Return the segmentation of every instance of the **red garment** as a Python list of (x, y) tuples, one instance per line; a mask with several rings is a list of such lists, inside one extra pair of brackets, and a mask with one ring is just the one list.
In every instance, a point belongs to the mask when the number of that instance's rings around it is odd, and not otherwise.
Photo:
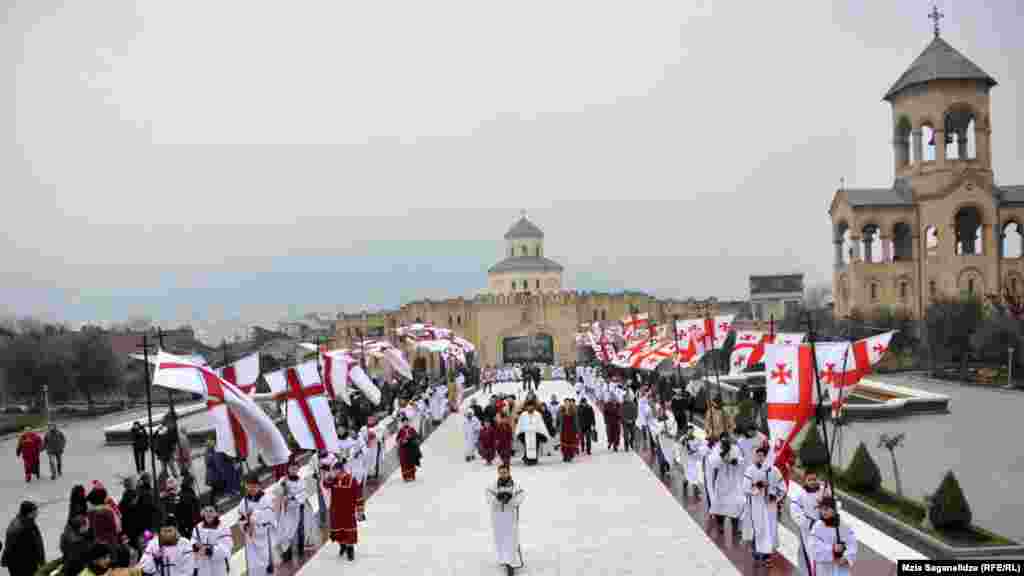
[(506, 403), (504, 399), (498, 399), (495, 403), (496, 412), (501, 413)]
[(495, 436), (495, 447), (499, 456), (505, 464), (510, 463), (512, 453), (513, 437), (513, 429), (511, 425), (508, 421), (503, 419), (496, 427)]
[(117, 519), (113, 511), (106, 505), (95, 507), (90, 504), (87, 513), (89, 524), (95, 535), (96, 542), (106, 544), (109, 546), (117, 546), (119, 543), (119, 532)]
[(568, 410), (564, 407), (559, 410), (559, 417), (561, 421), (560, 447), (564, 457), (569, 458), (576, 456), (578, 445), (578, 440), (576, 428), (576, 413)]
[(30, 481), (32, 475), (35, 474), (39, 478), (39, 459), (43, 444), (42, 438), (36, 433), (31, 431), (27, 431), (20, 436), (16, 448), (16, 455), (22, 457), (26, 481)]
[(415, 480), (416, 468), (418, 463), (415, 459), (415, 455), (412, 446), (410, 442), (416, 438), (417, 434), (415, 430), (407, 424), (401, 428), (397, 437), (397, 441), (399, 448), (399, 457), (403, 480), (408, 481)]
[(324, 480), (324, 487), (330, 491), (330, 539), (342, 545), (354, 545), (358, 543), (357, 516), (359, 509), (362, 505), (360, 496), (361, 486), (348, 472), (338, 474), (335, 478)]
[(481, 429), (479, 440), (479, 451), (482, 458), (489, 464), (492, 462), (496, 454), (496, 433), (495, 429), (492, 425), (488, 424)]
[(605, 403), (604, 414), (607, 436), (610, 447), (618, 447), (622, 428), (621, 423), (621, 412), (619, 403), (613, 400)]

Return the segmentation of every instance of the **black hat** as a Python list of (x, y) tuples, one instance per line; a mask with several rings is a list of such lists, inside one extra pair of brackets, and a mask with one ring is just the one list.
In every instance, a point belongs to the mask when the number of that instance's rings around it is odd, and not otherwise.
[(85, 558), (87, 562), (94, 562), (105, 557), (113, 556), (110, 546), (103, 543), (94, 543), (88, 551)]
[(19, 516), (26, 516), (31, 513), (37, 510), (38, 506), (34, 502), (27, 500), (21, 502), (19, 510)]

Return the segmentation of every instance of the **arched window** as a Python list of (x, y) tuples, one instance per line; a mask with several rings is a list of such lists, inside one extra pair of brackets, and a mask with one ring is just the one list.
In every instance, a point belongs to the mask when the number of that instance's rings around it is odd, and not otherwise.
[(515, 280), (512, 280), (511, 283), (511, 290), (514, 292), (516, 289), (516, 285), (517, 285)]
[(1009, 290), (1011, 294), (1016, 295), (1018, 294), (1018, 286), (1017, 277), (1011, 276), (1009, 280)]
[(895, 128), (894, 141), (897, 167), (903, 167), (912, 163), (911, 152), (911, 122), (907, 116), (901, 116), (899, 119)]
[(967, 284), (967, 288), (968, 294), (973, 295), (974, 295), (975, 285), (973, 276), (972, 278), (968, 278)]
[(606, 310), (601, 310), (601, 320), (604, 321), (607, 319), (606, 316)]
[(905, 280), (901, 280), (899, 283), (899, 298), (906, 301), (908, 292), (908, 282)]
[(882, 246), (882, 241), (880, 235), (880, 230), (878, 226), (873, 224), (867, 224), (862, 230), (862, 239), (864, 246), (864, 262), (870, 262), (879, 263), (883, 261)]
[(528, 251), (527, 246), (523, 245), (521, 248), (521, 255), (523, 256), (527, 256)]
[(929, 292), (930, 298), (935, 299), (937, 296), (937, 283), (934, 279), (929, 282)]
[(936, 255), (939, 242), (938, 229), (935, 225), (930, 225), (925, 229), (926, 246), (927, 252), (929, 256)]
[(540, 247), (538, 244), (535, 248), (535, 255), (538, 257), (540, 257)]
[(457, 325), (460, 326), (461, 326), (461, 315), (458, 315), (457, 318)]
[(972, 157), (969, 150), (974, 146), (970, 146), (974, 139), (973, 131), (975, 115), (970, 106), (963, 104), (956, 104), (948, 110), (944, 116), (945, 143), (946, 149), (946, 158), (966, 160)]
[(1009, 221), (1004, 226), (1002, 232), (1002, 257), (1007, 259), (1012, 258), (1020, 258), (1024, 252), (1024, 238), (1022, 238), (1021, 227), (1016, 221)]
[(960, 208), (955, 217), (955, 232), (956, 236), (955, 251), (956, 255), (982, 255), (982, 225), (980, 212), (972, 206)]
[(449, 315), (448, 322), (450, 328), (453, 324), (453, 316), (451, 315)]
[(870, 284), (870, 297), (871, 301), (877, 301), (879, 296), (878, 295), (878, 284), (874, 282)]
[(539, 279), (538, 278), (535, 282), (535, 288), (539, 291), (541, 287), (541, 283)]
[(926, 162), (934, 161), (936, 152), (935, 143), (935, 133), (932, 127), (926, 124), (922, 126), (921, 130), (922, 134), (922, 140), (924, 144), (924, 149), (922, 153), (922, 160)]
[(892, 252), (892, 261), (910, 261), (913, 257), (913, 241), (910, 226), (902, 222), (896, 224), (893, 229)]
[(599, 313), (597, 309), (594, 309), (593, 312), (593, 321), (596, 322), (598, 321), (599, 317)]

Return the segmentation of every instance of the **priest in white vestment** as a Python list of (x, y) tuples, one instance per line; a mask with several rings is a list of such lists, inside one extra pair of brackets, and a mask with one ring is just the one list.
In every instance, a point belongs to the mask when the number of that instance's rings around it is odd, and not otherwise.
[(435, 426), (439, 424), (444, 418), (445, 412), (447, 408), (447, 392), (445, 386), (439, 385), (434, 388), (430, 401), (430, 410), (432, 421)]
[(778, 509), (786, 494), (784, 481), (779, 470), (766, 462), (768, 449), (759, 445), (753, 452), (753, 463), (749, 465), (744, 474), (743, 487), (746, 500), (743, 521), (743, 540), (753, 542), (753, 561), (768, 564), (777, 546), (777, 533)]
[(813, 549), (813, 557), (815, 564), (815, 576), (849, 576), (851, 567), (855, 560), (858, 547), (856, 537), (851, 527), (842, 521), (836, 512), (836, 502), (831, 496), (825, 496), (819, 504), (821, 520), (815, 522), (811, 529), (810, 537)]
[(470, 409), (465, 411), (464, 431), (465, 451), (465, 461), (469, 462), (475, 459), (477, 452), (479, 438), (482, 426), (480, 422), (477, 418), (474, 410)]
[(704, 482), (701, 472), (702, 462), (709, 452), (706, 441), (696, 436), (692, 428), (688, 427), (684, 435), (679, 438), (676, 461), (684, 466), (684, 488), (683, 492), (685, 497), (689, 485), (693, 485), (694, 495), (698, 499), (701, 492), (700, 487)]
[(535, 402), (527, 402), (525, 411), (520, 415), (515, 432), (515, 437), (523, 443), (524, 451), (524, 461), (528, 466), (537, 464), (542, 448), (541, 444), (547, 441), (547, 429), (541, 415), (536, 409)]
[(486, 491), (486, 498), (491, 510), (492, 521), (497, 559), (498, 563), (505, 566), (508, 575), (513, 574), (515, 568), (520, 568), (524, 566), (520, 545), (519, 530), (519, 509), (525, 497), (524, 491), (513, 482), (509, 465), (503, 463), (498, 465), (498, 479), (496, 483), (488, 487)]
[(720, 533), (724, 532), (725, 517), (732, 518), (734, 532), (740, 534), (738, 520), (743, 508), (742, 482), (743, 478), (744, 465), (740, 451), (731, 441), (727, 433), (723, 433), (716, 448), (712, 450), (708, 460), (709, 474), (713, 488), (714, 497), (710, 505), (710, 513), (715, 516), (718, 523)]

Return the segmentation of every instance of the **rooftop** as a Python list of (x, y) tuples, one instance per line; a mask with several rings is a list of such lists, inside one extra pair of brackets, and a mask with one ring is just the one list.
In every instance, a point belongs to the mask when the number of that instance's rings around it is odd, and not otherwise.
[(940, 37), (936, 36), (933, 40), (900, 77), (884, 96), (884, 100), (890, 101), (901, 92), (910, 87), (937, 80), (976, 80), (984, 83), (989, 87), (996, 85), (996, 81), (979, 67), (951, 46)]
[(538, 227), (527, 219), (524, 214), (505, 234), (504, 236), (505, 240), (521, 238), (535, 238), (542, 239), (544, 235), (543, 231)]
[(544, 257), (536, 256), (515, 256), (504, 259), (493, 266), (488, 271), (488, 273), (511, 272), (542, 272), (563, 271), (563, 266), (554, 261)]

